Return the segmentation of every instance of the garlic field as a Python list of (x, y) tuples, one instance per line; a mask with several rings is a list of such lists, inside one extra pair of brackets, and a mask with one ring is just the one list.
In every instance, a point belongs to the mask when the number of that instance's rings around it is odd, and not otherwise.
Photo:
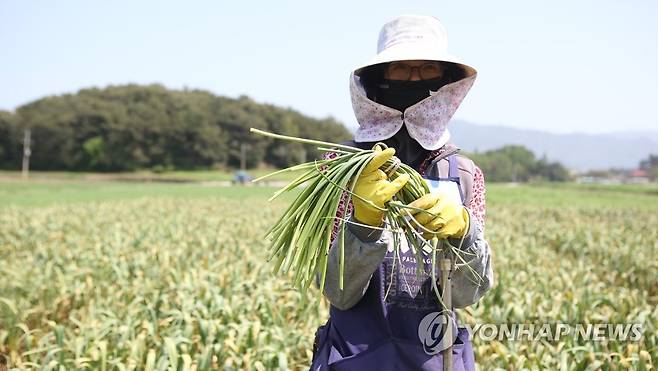
[[(300, 370), (309, 368), (314, 330), (325, 321), (329, 310), (314, 287), (305, 296), (291, 288), (288, 277), (275, 276), (265, 259), (268, 245), (262, 236), (286, 207), (286, 199), (269, 204), (263, 189), (254, 197), (214, 195), (231, 189), (201, 190), (202, 196), (187, 197), (185, 189), (156, 198), (148, 193), (135, 198), (109, 197), (98, 200), (32, 205), (11, 202), (11, 192), (0, 186), (0, 357), (9, 369), (90, 369), (111, 370), (154, 369)], [(590, 370), (605, 369), (651, 369), (658, 359), (658, 195), (655, 191), (597, 190), (575, 190), (571, 188), (493, 186), (489, 188), (486, 233), (494, 254), (495, 286), (478, 305), (458, 312), (465, 324), (513, 324), (642, 324), (640, 340), (585, 340), (566, 335), (557, 340), (474, 339), (477, 364), (481, 370), (562, 369)], [(57, 199), (46, 185), (32, 189), (37, 197)]]

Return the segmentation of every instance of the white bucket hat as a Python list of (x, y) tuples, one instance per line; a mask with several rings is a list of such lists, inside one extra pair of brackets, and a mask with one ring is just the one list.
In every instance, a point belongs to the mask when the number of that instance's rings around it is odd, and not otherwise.
[[(402, 15), (391, 20), (382, 27), (379, 36), (377, 54), (366, 63), (356, 67), (350, 76), (350, 90), (353, 108), (359, 125), (354, 138), (355, 142), (372, 142), (391, 138), (405, 123), (410, 136), (420, 143), (426, 150), (436, 150), (449, 141), (450, 135), (446, 127), (448, 122), (473, 84), (477, 74), (476, 70), (448, 52), (447, 31), (436, 17), (419, 15)], [(452, 63), (458, 65), (464, 72), (462, 79), (445, 85), (435, 92), (431, 91), (428, 97), (407, 108), (404, 113), (397, 110), (370, 100), (360, 79), (361, 72), (367, 67), (379, 64), (403, 60), (427, 60)]]

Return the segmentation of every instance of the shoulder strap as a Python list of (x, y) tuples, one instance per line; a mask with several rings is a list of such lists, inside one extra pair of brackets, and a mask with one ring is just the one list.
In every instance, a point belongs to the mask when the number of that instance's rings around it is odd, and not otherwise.
[(464, 193), (464, 203), (466, 204), (470, 202), (473, 194), (473, 183), (475, 171), (475, 165), (473, 161), (469, 158), (462, 155), (458, 155), (455, 162), (457, 162), (459, 171), (460, 181), (460, 188)]
[(466, 204), (466, 196), (462, 187), (459, 169), (458, 159), (456, 154), (452, 154), (447, 157), (448, 163), (449, 163), (448, 176), (447, 180), (455, 182), (459, 191), (462, 204)]
[(454, 178), (458, 183), (459, 181), (459, 168), (456, 154), (451, 154), (453, 155), (448, 156), (449, 166), (448, 177), (450, 178)]

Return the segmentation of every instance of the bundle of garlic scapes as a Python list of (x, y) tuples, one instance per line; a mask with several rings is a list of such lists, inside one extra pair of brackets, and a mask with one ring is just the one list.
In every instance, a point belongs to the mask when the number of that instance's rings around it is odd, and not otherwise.
[[(314, 280), (317, 273), (321, 276), (320, 291), (324, 288), (333, 227), (340, 201), (345, 191), (358, 198), (352, 191), (357, 178), (374, 155), (374, 150), (364, 150), (354, 147), (275, 134), (251, 128), (250, 132), (274, 138), (316, 145), (320, 151), (333, 152), (337, 153), (337, 157), (305, 163), (274, 172), (254, 180), (255, 182), (276, 174), (299, 170), (302, 174), (272, 196), (270, 201), (282, 194), (305, 184), (303, 189), (280, 218), (265, 234), (272, 242), (269, 259), (275, 261), (275, 271), (286, 273), (293, 270), (293, 285), (305, 291)], [(393, 200), (387, 203), (384, 227), (399, 233), (393, 233), (393, 238), (397, 240), (400, 234), (404, 234), (413, 245), (419, 269), (423, 261), (422, 254), (432, 254), (432, 262), (435, 262), (436, 240), (433, 246), (421, 239), (418, 231), (421, 227), (414, 218), (405, 215), (405, 209), (409, 209), (408, 204), (430, 191), (427, 184), (415, 170), (394, 157), (380, 167), (392, 180), (406, 173), (410, 179)], [(340, 251), (339, 268), (339, 287), (343, 289), (344, 255), (344, 230), (341, 230), (337, 238)], [(344, 229), (349, 220), (339, 219), (339, 228)], [(400, 244), (394, 240), (396, 250)]]

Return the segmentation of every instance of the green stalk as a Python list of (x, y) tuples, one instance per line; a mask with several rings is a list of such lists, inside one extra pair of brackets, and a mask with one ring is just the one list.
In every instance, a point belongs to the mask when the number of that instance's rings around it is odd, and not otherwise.
[[(409, 180), (396, 197), (382, 208), (353, 193), (356, 180), (374, 154), (374, 150), (364, 150), (349, 146), (270, 133), (252, 128), (251, 132), (273, 138), (314, 145), (321, 151), (332, 151), (340, 154), (333, 158), (308, 162), (273, 172), (253, 181), (258, 181), (277, 174), (300, 170), (304, 172), (272, 196), (270, 201), (305, 184), (306, 188), (300, 192), (281, 217), (265, 234), (272, 242), (270, 248), (268, 260), (274, 260), (276, 272), (292, 272), (293, 285), (304, 293), (318, 274), (320, 278), (320, 293), (325, 286), (331, 236), (335, 220), (339, 220), (336, 246), (339, 250), (339, 289), (344, 289), (345, 251), (345, 223), (350, 222), (346, 217), (335, 219), (341, 198), (346, 195), (352, 198), (357, 197), (385, 213), (385, 226), (372, 228), (392, 231), (394, 240), (394, 255), (401, 265), (401, 255), (399, 249), (400, 233), (408, 240), (415, 253), (419, 275), (424, 268), (423, 255), (432, 253), (432, 273), (434, 277), (436, 245), (426, 249), (429, 243), (422, 238), (421, 232), (432, 232), (419, 225), (415, 218), (408, 217), (407, 210), (414, 209), (422, 213), (427, 211), (410, 207), (406, 205), (429, 192), (428, 186), (422, 178), (414, 169), (402, 162), (390, 176), (392, 180), (405, 174), (409, 176)], [(386, 171), (398, 159), (391, 158), (380, 168)], [(443, 248), (459, 250), (446, 243)], [(464, 262), (459, 253), (454, 253)], [(394, 258), (392, 270), (396, 263)]]
[(345, 150), (351, 152), (358, 152), (362, 151), (361, 149), (354, 147), (322, 141), (312, 140), (294, 137), (277, 134), (268, 132), (253, 128), (250, 128), (250, 132), (278, 139), (286, 140), (294, 142), (309, 144), (320, 146), (330, 147), (334, 147)]

